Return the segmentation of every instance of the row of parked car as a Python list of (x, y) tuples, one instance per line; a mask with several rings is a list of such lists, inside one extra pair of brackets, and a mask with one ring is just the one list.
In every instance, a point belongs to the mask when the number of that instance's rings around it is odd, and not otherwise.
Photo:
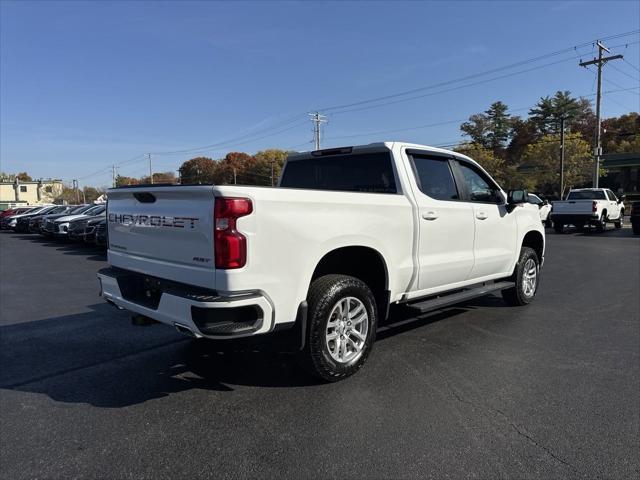
[(0, 215), (0, 229), (8, 229), (24, 233), (38, 233), (45, 236), (80, 241), (101, 246), (107, 246), (106, 211), (106, 204), (85, 204), (83, 205), (52, 205), (21, 207), (3, 211)]

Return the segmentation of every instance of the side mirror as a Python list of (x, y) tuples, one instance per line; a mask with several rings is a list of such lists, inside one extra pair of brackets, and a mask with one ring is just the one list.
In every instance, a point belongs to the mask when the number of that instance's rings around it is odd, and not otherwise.
[(619, 204), (623, 202), (626, 198), (626, 195), (622, 194), (623, 195), (618, 196), (618, 202)]
[(527, 190), (521, 189), (519, 190), (509, 190), (507, 198), (507, 209), (510, 213), (518, 204), (522, 204), (528, 202), (528, 195)]

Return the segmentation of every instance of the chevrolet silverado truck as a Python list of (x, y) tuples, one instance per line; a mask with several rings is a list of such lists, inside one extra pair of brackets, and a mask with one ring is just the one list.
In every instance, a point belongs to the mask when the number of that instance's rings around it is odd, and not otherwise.
[(450, 151), (414, 144), (387, 142), (290, 154), (285, 164), (277, 188), (233, 185), (154, 185), (116, 188), (108, 190), (107, 218), (109, 267), (98, 272), (101, 296), (109, 303), (132, 312), (134, 318), (164, 323), (187, 335), (221, 342), (263, 340), (296, 352), (305, 367), (324, 381), (337, 381), (361, 369), (371, 351), (379, 322), (385, 321), (391, 304), (408, 304), (418, 312), (437, 310), (486, 294), (501, 292), (508, 305), (526, 305), (536, 297), (545, 250), (545, 235), (537, 207), (529, 203), (526, 190), (503, 191), (484, 169), (469, 157)]
[(574, 189), (570, 190), (565, 200), (553, 202), (551, 216), (554, 228), (557, 233), (562, 233), (566, 225), (573, 225), (580, 231), (587, 225), (594, 225), (598, 231), (604, 231), (607, 223), (613, 223), (616, 229), (622, 228), (624, 217), (624, 206), (622, 198), (618, 198), (611, 190), (604, 188), (587, 188), (583, 189)]

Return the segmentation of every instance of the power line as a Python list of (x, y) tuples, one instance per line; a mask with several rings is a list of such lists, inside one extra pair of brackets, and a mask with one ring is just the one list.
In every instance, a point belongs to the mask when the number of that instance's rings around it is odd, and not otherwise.
[[(448, 84), (455, 83), (490, 74), (524, 65), (529, 63), (533, 63), (548, 57), (555, 56), (572, 51), (577, 51), (577, 49), (586, 46), (592, 45), (594, 41), (590, 41), (581, 44), (520, 61), (507, 65), (482, 72), (461, 77), (457, 79), (416, 88), (396, 93), (344, 104), (340, 105), (336, 105), (318, 109), (325, 112), (341, 109), (398, 97), (407, 95), (421, 91), (440, 87)], [(604, 40), (608, 40), (632, 35), (640, 33), (640, 29), (613, 35), (601, 38)]]
[(611, 68), (628, 77), (637, 82), (640, 82), (640, 79), (639, 79), (628, 73), (618, 68), (614, 65), (611, 65)]
[(640, 72), (640, 68), (639, 68), (630, 62), (626, 59), (623, 59), (623, 63), (624, 62), (630, 66), (637, 71)]

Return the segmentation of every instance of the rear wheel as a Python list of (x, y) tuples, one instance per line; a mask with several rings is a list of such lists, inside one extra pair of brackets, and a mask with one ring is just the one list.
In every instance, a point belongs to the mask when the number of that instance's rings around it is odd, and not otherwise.
[(310, 288), (308, 300), (308, 329), (306, 345), (301, 354), (302, 363), (311, 374), (326, 381), (334, 382), (354, 374), (362, 367), (371, 351), (375, 337), (377, 322), (377, 311), (375, 299), (369, 287), (359, 279), (350, 276), (333, 274), (321, 277), (314, 281)]
[(618, 229), (622, 228), (624, 220), (624, 211), (622, 210), (620, 214), (619, 219), (614, 222), (614, 225), (616, 229)]
[(596, 230), (600, 232), (605, 231), (606, 229), (606, 215), (604, 212), (601, 216), (601, 217), (599, 220), (596, 224)]
[(535, 251), (529, 247), (522, 247), (520, 257), (513, 274), (511, 280), (515, 282), (515, 287), (502, 291), (502, 296), (506, 303), (512, 306), (521, 306), (530, 303), (534, 298), (538, 288), (539, 282), (539, 260)]

